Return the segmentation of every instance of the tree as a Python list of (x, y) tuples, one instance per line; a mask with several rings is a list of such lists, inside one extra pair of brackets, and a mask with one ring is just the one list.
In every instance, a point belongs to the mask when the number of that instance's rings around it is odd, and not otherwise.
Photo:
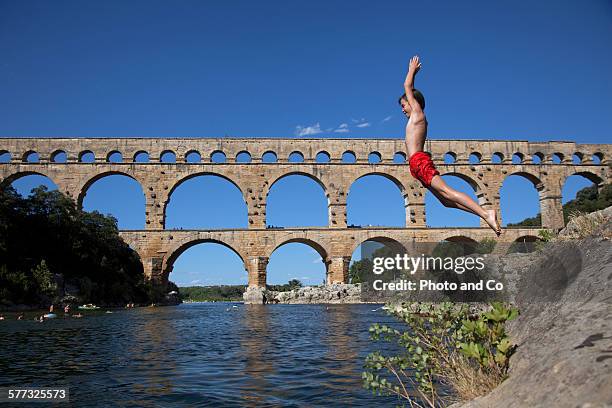
[[(48, 302), (48, 298), (63, 293), (65, 287), (74, 287), (78, 289), (80, 300), (85, 303), (120, 304), (127, 302), (148, 303), (150, 298), (146, 287), (142, 264), (138, 256), (118, 235), (117, 219), (94, 212), (90, 213), (80, 210), (72, 199), (57, 191), (49, 191), (44, 187), (35, 188), (27, 198), (21, 197), (11, 186), (0, 188), (0, 289), (0, 303), (35, 305)], [(59, 287), (56, 282), (64, 282), (64, 287)]]
[(355, 284), (363, 282), (365, 277), (372, 271), (373, 265), (371, 260), (367, 258), (361, 260), (355, 261), (349, 268), (349, 282)]
[(51, 297), (55, 295), (57, 290), (57, 285), (53, 278), (53, 274), (49, 270), (44, 259), (32, 270), (32, 274), (38, 286), (40, 294), (46, 296)]
[(289, 290), (298, 289), (302, 287), (303, 286), (302, 282), (296, 279), (293, 279), (288, 281)]

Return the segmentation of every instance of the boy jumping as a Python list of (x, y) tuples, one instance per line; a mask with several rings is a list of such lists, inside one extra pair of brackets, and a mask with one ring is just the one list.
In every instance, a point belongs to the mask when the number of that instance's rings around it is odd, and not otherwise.
[(414, 77), (421, 67), (418, 55), (410, 59), (409, 69), (404, 84), (405, 93), (399, 99), (402, 110), (409, 120), (406, 126), (406, 142), (411, 174), (439, 199), (444, 206), (459, 209), (476, 215), (482, 218), (499, 237), (501, 230), (495, 210), (485, 210), (467, 195), (448, 186), (435, 168), (429, 155), (423, 151), (427, 132), (427, 121), (424, 113), (425, 101), (421, 92), (414, 88)]

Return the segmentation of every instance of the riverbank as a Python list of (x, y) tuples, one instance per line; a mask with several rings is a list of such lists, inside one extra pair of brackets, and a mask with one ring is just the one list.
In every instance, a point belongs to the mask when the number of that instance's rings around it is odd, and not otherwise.
[(48, 309), (37, 307), (24, 309), (10, 310), (6, 310), (0, 311), (0, 316), (3, 317), (0, 321), (4, 321), (21, 320), (25, 321), (32, 320), (39, 320), (41, 316), (51, 313), (55, 315), (55, 317), (49, 318), (45, 318), (45, 320), (54, 319), (63, 319), (87, 317), (109, 314), (136, 309), (144, 309), (161, 307), (166, 305), (135, 305), (130, 307), (120, 306), (110, 306), (99, 306), (98, 309), (79, 309), (78, 306), (71, 307), (70, 311), (66, 313), (63, 308), (56, 308), (52, 313)]
[[(48, 311), (48, 305), (44, 305), (40, 304), (32, 305), (19, 304), (10, 306), (0, 305), (0, 313), (10, 313), (29, 312)], [(153, 303), (134, 303), (135, 307), (150, 307), (152, 304), (154, 307), (161, 306), (174, 306), (184, 302), (176, 295), (166, 294), (159, 302)], [(58, 301), (52, 303), (58, 310), (63, 310), (64, 306), (69, 305), (72, 310), (78, 310), (78, 306), (83, 302), (61, 299)], [(114, 309), (120, 309), (125, 308), (125, 304), (113, 303), (103, 303), (97, 305), (101, 310)]]

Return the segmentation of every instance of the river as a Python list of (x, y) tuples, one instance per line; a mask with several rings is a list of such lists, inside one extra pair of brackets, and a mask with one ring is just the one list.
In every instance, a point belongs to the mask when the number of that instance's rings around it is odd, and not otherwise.
[(71, 405), (81, 407), (138, 406), (188, 407), (199, 406), (229, 407), (240, 406), (328, 407), (333, 406), (396, 406), (396, 398), (374, 396), (361, 386), (362, 365), (366, 355), (377, 347), (386, 347), (388, 343), (374, 343), (369, 339), (368, 328), (374, 322), (398, 324), (375, 305), (249, 305), (225, 303), (194, 303), (168, 307), (116, 310), (111, 314), (90, 311), (83, 319), (60, 318), (40, 323), (30, 320), (15, 321), (14, 314), (5, 314), (8, 318), (0, 323), (0, 386), (69, 387)]

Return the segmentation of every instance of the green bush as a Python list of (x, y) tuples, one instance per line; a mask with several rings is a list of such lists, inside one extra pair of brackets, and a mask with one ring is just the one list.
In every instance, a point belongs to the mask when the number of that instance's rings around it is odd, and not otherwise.
[(409, 326), (404, 332), (387, 326), (375, 324), (369, 329), (372, 339), (398, 343), (402, 351), (396, 355), (386, 356), (379, 351), (369, 354), (366, 359), (362, 377), (364, 387), (376, 394), (387, 395), (396, 395), (413, 406), (425, 406), (436, 407), (462, 400), (468, 400), (487, 393), (505, 379), (510, 357), (515, 350), (505, 330), (505, 323), (518, 315), (518, 310), (493, 302), (491, 310), (475, 315), (471, 314), (467, 306), (455, 306), (449, 303), (444, 304), (416, 305), (413, 309), (404, 306), (389, 312)]

